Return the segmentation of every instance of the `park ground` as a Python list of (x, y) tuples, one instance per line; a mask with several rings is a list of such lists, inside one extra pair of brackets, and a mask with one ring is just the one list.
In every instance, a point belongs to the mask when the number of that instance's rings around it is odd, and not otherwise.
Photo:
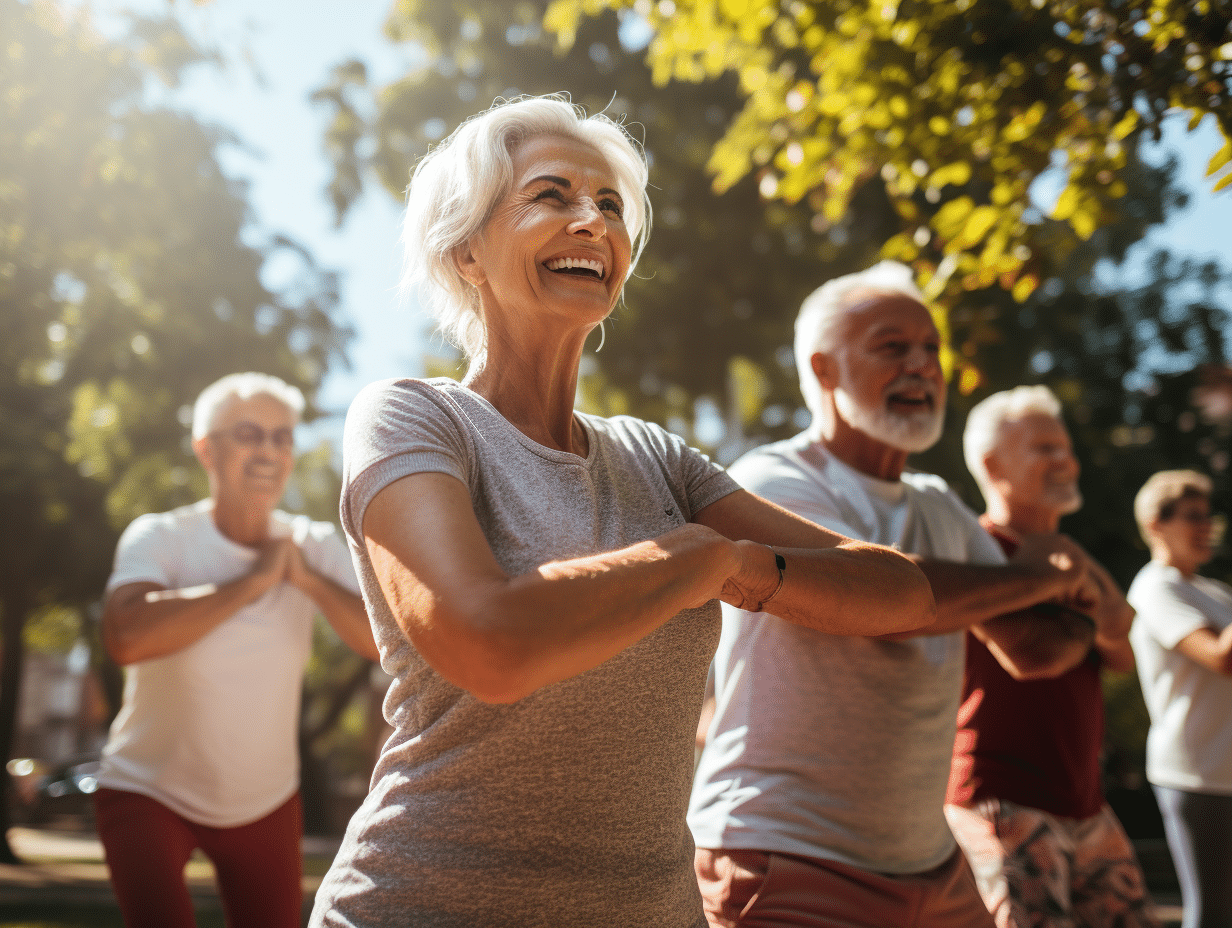
[[(92, 832), (18, 827), (9, 830), (11, 847), (26, 863), (16, 866), (0, 865), (0, 928), (123, 928), (108, 882), (101, 846)], [(1140, 841), (1137, 848), (1166, 928), (1178, 928), (1181, 917), (1179, 898), (1167, 850), (1161, 841)], [(198, 855), (188, 864), (188, 877), (197, 913), (198, 928), (225, 928), (209, 862)], [(305, 923), (314, 894), (337, 849), (338, 839), (307, 837), (304, 846), (305, 871), (303, 881)]]

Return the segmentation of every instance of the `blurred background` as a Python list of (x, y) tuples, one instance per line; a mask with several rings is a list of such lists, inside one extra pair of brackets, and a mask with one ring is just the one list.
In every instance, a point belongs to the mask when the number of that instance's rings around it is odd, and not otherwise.
[[(656, 225), (636, 277), (585, 365), (578, 404), (598, 414), (629, 412), (663, 423), (727, 464), (748, 448), (806, 427), (791, 351), (792, 323), (802, 297), (827, 279), (889, 256), (913, 263), (947, 335), (952, 407), (943, 441), (913, 464), (946, 477), (978, 511), (983, 504), (961, 461), (960, 436), (967, 408), (991, 391), (1044, 382), (1061, 396), (1083, 470), (1084, 508), (1063, 525), (1126, 586), (1148, 557), (1131, 517), (1132, 495), (1155, 470), (1194, 466), (1215, 478), (1214, 508), (1227, 512), (1232, 393), (1228, 345), (1232, 282), (1232, 173), (1232, 4), (983, 0), (955, 4), (725, 1), (707, 19), (692, 3), (397, 0), (218, 0), (197, 4), (159, 0), (0, 0), (0, 663), (0, 822), (89, 827), (90, 767), (118, 704), (122, 678), (97, 641), (98, 603), (119, 532), (136, 516), (200, 499), (207, 487), (188, 447), (189, 404), (206, 384), (233, 370), (267, 370), (301, 386), (311, 400), (287, 507), (336, 522), (341, 422), (351, 396), (371, 379), (460, 373), (457, 357), (398, 288), (400, 198), (417, 157), (495, 97), (565, 90), (588, 109), (623, 118), (648, 151)], [(343, 648), (322, 621), (306, 686), (301, 739), (308, 830), (337, 835), (363, 794), (383, 733), (381, 673)], [(1134, 838), (1162, 837), (1142, 768), (1147, 719), (1134, 675), (1108, 676), (1107, 793)], [(1228, 580), (1232, 562), (1223, 550), (1207, 572)]]

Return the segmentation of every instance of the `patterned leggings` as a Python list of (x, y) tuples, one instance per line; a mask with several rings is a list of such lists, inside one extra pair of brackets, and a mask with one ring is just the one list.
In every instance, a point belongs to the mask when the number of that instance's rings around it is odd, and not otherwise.
[(1131, 844), (1112, 811), (1105, 805), (1097, 815), (1084, 819), (1065, 818), (1001, 800), (985, 800), (970, 807), (947, 805), (944, 810), (956, 839), (967, 855), (982, 895), (999, 928), (1158, 928), (1159, 923)]

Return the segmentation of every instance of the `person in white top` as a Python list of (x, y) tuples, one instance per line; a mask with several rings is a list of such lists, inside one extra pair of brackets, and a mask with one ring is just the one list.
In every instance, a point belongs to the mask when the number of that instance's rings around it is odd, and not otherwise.
[(1152, 556), (1135, 579), (1127, 597), (1138, 612), (1130, 635), (1151, 723), (1147, 745), (1147, 777), (1156, 794), (1181, 888), (1184, 911), (1183, 928), (1225, 928), (1232, 923), (1232, 586), (1196, 573), (1212, 556), (1211, 481), (1191, 469), (1159, 472), (1149, 479), (1135, 498), (1135, 517)]
[(946, 386), (939, 358), (940, 336), (908, 267), (887, 261), (864, 272), (830, 281), (806, 300), (796, 324), (796, 362), (814, 423), (805, 434), (749, 452), (730, 471), (744, 487), (832, 531), (910, 553), (929, 579), (937, 602), (937, 621), (920, 631), (870, 640), (794, 627), (765, 612), (724, 607), (722, 638), (715, 658), (716, 706), (695, 780), (688, 819), (697, 845), (696, 870), (708, 920), (717, 926), (991, 926), (992, 920), (942, 815), (963, 678), (965, 629), (972, 628), (1017, 678), (1056, 673), (1084, 657), (1094, 636), (1091, 624), (1077, 615), (1005, 615), (1046, 600), (1062, 599), (1095, 611), (1103, 605), (1083, 553), (1064, 537), (1044, 534), (1025, 540), (1010, 562), (941, 478), (906, 469), (908, 454), (929, 448), (940, 437)]
[(209, 476), (210, 498), (170, 512), (139, 517), (122, 533), (106, 592), (101, 634), (111, 656), (127, 669), (123, 703), (104, 749), (95, 802), (97, 823), (115, 893), (128, 927), (191, 928), (195, 918), (182, 871), (193, 850), (199, 847), (213, 862), (230, 927), (298, 928), (302, 902), (297, 734), (302, 678), (310, 651), (313, 616), (320, 610), (349, 647), (370, 660), (378, 657), (347, 549), (332, 525), (276, 510), (293, 464), (293, 431), (304, 403), (301, 391), (268, 374), (231, 374), (204, 390), (194, 408), (192, 448)]

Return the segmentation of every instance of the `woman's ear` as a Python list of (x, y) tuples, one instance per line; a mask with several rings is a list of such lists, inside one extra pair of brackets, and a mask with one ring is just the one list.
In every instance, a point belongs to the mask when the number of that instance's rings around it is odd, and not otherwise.
[(471, 240), (455, 246), (453, 250), (453, 260), (458, 273), (474, 287), (479, 288), (487, 280), (480, 263), (473, 250)]

